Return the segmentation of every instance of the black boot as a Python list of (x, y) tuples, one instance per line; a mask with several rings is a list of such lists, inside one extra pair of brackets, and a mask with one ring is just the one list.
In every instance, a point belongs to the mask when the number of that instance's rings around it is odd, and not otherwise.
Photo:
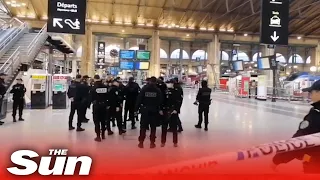
[(143, 142), (140, 142), (138, 145), (139, 148), (144, 148)]
[(78, 132), (81, 132), (86, 130), (80, 127), (79, 127), (75, 130)]
[(20, 121), (24, 121), (25, 120), (21, 117), (20, 116), (18, 120)]
[(16, 118), (14, 116), (13, 118), (13, 122), (17, 122)]
[(94, 140), (98, 142), (101, 142), (101, 140), (100, 136), (97, 136)]
[(202, 128), (201, 125), (197, 124), (196, 126), (195, 124), (195, 128), (201, 129)]
[(151, 150), (152, 149), (156, 147), (156, 145), (153, 141), (150, 145)]
[(0, 125), (3, 125), (5, 123), (1, 121), (0, 120)]
[(105, 132), (104, 130), (101, 134), (102, 139), (106, 139), (105, 136)]
[(74, 130), (75, 128), (76, 127), (70, 126), (69, 125), (69, 130)]
[(205, 126), (204, 130), (207, 131), (208, 131), (208, 125), (205, 125)]
[(113, 135), (114, 134), (113, 131), (108, 131), (108, 135)]

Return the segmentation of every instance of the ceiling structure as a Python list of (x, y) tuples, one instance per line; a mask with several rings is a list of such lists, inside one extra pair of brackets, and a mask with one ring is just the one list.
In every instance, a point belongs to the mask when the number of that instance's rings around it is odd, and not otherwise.
[[(147, 28), (159, 28), (188, 31), (213, 32), (239, 33), (250, 34), (258, 34), (260, 29), (260, 22), (261, 0), (88, 0), (87, 7), (87, 23), (108, 24), (123, 26), (139, 26)], [(290, 0), (290, 18), (289, 29), (290, 35), (299, 36), (299, 37), (310, 36), (320, 37), (320, 0)], [(6, 3), (12, 14), (21, 18), (26, 18), (47, 20), (47, 0), (6, 0)]]

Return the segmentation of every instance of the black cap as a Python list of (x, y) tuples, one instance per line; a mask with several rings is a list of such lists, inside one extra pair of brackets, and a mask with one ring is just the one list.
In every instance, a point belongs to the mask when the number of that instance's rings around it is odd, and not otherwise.
[(91, 78), (87, 75), (84, 75), (83, 78), (86, 79)]
[(157, 78), (153, 76), (153, 77), (150, 78), (150, 82), (152, 83), (156, 83), (157, 82)]
[(303, 92), (309, 92), (316, 91), (320, 91), (320, 80), (319, 80), (315, 82), (314, 83), (311, 87), (302, 89)]
[(100, 76), (98, 75), (94, 75), (94, 79), (96, 80), (100, 80)]
[(6, 76), (8, 75), (4, 73), (0, 73), (0, 76)]
[(129, 80), (129, 82), (133, 82), (134, 81), (134, 77), (130, 77)]
[(80, 75), (76, 75), (76, 79), (81, 79), (83, 77)]

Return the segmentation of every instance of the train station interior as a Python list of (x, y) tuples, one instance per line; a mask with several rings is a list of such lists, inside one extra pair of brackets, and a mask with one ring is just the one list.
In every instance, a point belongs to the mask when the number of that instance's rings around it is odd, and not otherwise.
[[(320, 79), (320, 32), (319, 15), (320, 1), (310, 0), (268, 0), (270, 7), (282, 8), (270, 12), (262, 7), (266, 0), (70, 0), (0, 0), (0, 72), (6, 75), (4, 79), (6, 91), (1, 100), (0, 129), (1, 147), (0, 159), (7, 158), (15, 149), (31, 149), (46, 150), (52, 148), (61, 148), (72, 149), (79, 153), (98, 155), (97, 163), (109, 162), (105, 166), (112, 171), (129, 171), (191, 160), (236, 151), (271, 142), (290, 139), (297, 130), (300, 123), (311, 108), (309, 94), (301, 91)], [(91, 78), (98, 74), (104, 80), (113, 77), (119, 77), (125, 86), (131, 76), (142, 87), (146, 85), (146, 79), (152, 76), (163, 77), (166, 81), (177, 77), (184, 91), (183, 102), (179, 116), (182, 123), (183, 131), (178, 133), (179, 139), (178, 147), (174, 147), (169, 132), (167, 146), (160, 147), (161, 128), (157, 128), (156, 149), (148, 149), (149, 135), (147, 135), (145, 149), (137, 148), (140, 125), (137, 121), (137, 129), (130, 129), (129, 124), (125, 134), (119, 135), (116, 127), (112, 127), (115, 134), (98, 143), (94, 141), (95, 131), (91, 105), (86, 112), (87, 123), (83, 123), (84, 132), (68, 131), (68, 122), (71, 102), (66, 95), (72, 79), (79, 75), (87, 75)], [(208, 81), (208, 85), (212, 89), (208, 131), (194, 128), (198, 121), (198, 108), (194, 103), (202, 80)], [(16, 83), (17, 79), (21, 79), (26, 89), (24, 99), (23, 122), (13, 122), (13, 95), (9, 92)], [(297, 162), (293, 162), (292, 168), (301, 173), (301, 168)], [(263, 162), (267, 167), (272, 161), (268, 159)], [(75, 113), (73, 123), (78, 119)]]

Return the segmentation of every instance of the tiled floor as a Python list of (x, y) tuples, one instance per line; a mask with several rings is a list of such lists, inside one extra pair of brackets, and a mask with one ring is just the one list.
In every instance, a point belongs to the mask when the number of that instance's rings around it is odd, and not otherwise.
[[(179, 147), (175, 149), (171, 143), (171, 134), (166, 148), (162, 148), (158, 147), (152, 150), (148, 148), (142, 149), (137, 148), (137, 141), (139, 130), (128, 130), (125, 136), (114, 135), (109, 137), (101, 143), (97, 143), (93, 141), (95, 134), (92, 120), (87, 124), (82, 125), (87, 131), (79, 133), (68, 131), (67, 121), (68, 121), (69, 110), (51, 110), (51, 108), (44, 110), (25, 110), (24, 114), (25, 122), (12, 123), (10, 115), (5, 119), (6, 123), (0, 127), (0, 133), (2, 150), (1, 157), (8, 159), (13, 150), (22, 148), (29, 149), (38, 149), (47, 150), (50, 148), (63, 148), (76, 149), (77, 153), (104, 153), (102, 161), (106, 159), (110, 162), (115, 162), (112, 167), (126, 169), (140, 168), (153, 166), (161, 164), (172, 163), (188, 159), (193, 159), (250, 147), (256, 145), (273, 141), (287, 139), (291, 137), (297, 129), (299, 123), (308, 111), (309, 107), (304, 105), (291, 104), (287, 102), (280, 102), (274, 103), (257, 101), (253, 99), (240, 99), (223, 94), (217, 93), (213, 93), (212, 98), (212, 104), (210, 108), (209, 131), (207, 132), (194, 128), (198, 118), (197, 111), (197, 107), (193, 105), (195, 99), (196, 91), (192, 90), (185, 90), (185, 99), (183, 103), (182, 112), (180, 117), (185, 131), (179, 135)], [(92, 119), (91, 111), (87, 111), (87, 117)], [(159, 160), (149, 161), (156, 155)], [(136, 161), (139, 160), (139, 163), (131, 163)], [(158, 130), (158, 138), (160, 134), (160, 130)]]

